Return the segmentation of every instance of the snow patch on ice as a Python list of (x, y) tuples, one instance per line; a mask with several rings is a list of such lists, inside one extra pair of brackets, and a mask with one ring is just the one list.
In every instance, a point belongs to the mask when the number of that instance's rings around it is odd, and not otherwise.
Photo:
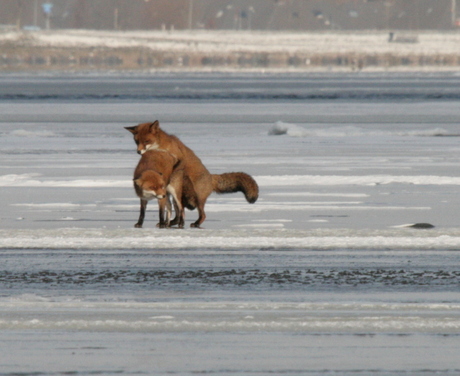
[(443, 330), (452, 333), (460, 333), (460, 320), (456, 317), (450, 317), (443, 320), (429, 317), (409, 316), (387, 316), (381, 317), (376, 314), (369, 317), (343, 315), (331, 317), (297, 318), (291, 320), (285, 317), (275, 317), (262, 315), (255, 320), (248, 316), (236, 319), (232, 317), (226, 317), (210, 320), (195, 315), (184, 319), (132, 319), (128, 318), (122, 319), (105, 318), (103, 319), (63, 318), (59, 320), (28, 319), (20, 318), (16, 320), (0, 320), (0, 328), (6, 330), (36, 330), (74, 330), (104, 332), (145, 332), (149, 333), (180, 332), (217, 332), (242, 331), (249, 332), (256, 331), (273, 332), (299, 332), (303, 333), (311, 331), (317, 332), (386, 333), (399, 332), (410, 333), (414, 332), (421, 333), (438, 333)]
[[(9, 299), (1, 299), (2, 305), (20, 314), (14, 317), (8, 315), (0, 319), (0, 330), (60, 330), (110, 332), (175, 332), (182, 331), (207, 333), (211, 332), (254, 331), (298, 332), (367, 333), (443, 333), (456, 334), (460, 333), (459, 305), (451, 303), (447, 304), (427, 303), (364, 303), (358, 302), (336, 303), (310, 303), (262, 302), (258, 301), (246, 302), (204, 302), (186, 301), (178, 303), (169, 301), (165, 302), (107, 301), (62, 301), (46, 298), (42, 299), (35, 295), (23, 295), (20, 300)], [(36, 312), (38, 317), (31, 317), (28, 312)]]
[(256, 223), (252, 224), (236, 225), (235, 225), (231, 227), (240, 228), (270, 228), (277, 229), (284, 228), (284, 224), (280, 223), (263, 223), (255, 224)]
[(366, 205), (359, 202), (281, 202), (278, 203), (258, 201), (256, 205), (248, 205), (243, 200), (240, 205), (232, 204), (220, 204), (216, 205), (209, 202), (206, 206), (206, 211), (210, 213), (229, 212), (251, 212), (253, 213), (265, 211), (277, 211), (282, 210), (295, 211), (312, 210), (310, 209), (319, 210), (362, 210), (429, 210), (432, 208), (428, 206), (406, 206), (408, 205), (394, 206), (390, 205), (386, 206)]
[(77, 187), (82, 188), (92, 188), (99, 187), (104, 188), (117, 187), (119, 188), (132, 187), (132, 182), (127, 178), (126, 180), (106, 179), (79, 179), (73, 180), (69, 179), (65, 180), (39, 179), (42, 174), (32, 173), (28, 173), (26, 174), (11, 174), (0, 176), (0, 187), (45, 187), (47, 188), (52, 187), (73, 188)]
[[(11, 204), (11, 206), (24, 207), (38, 209), (49, 209), (64, 208), (73, 209), (82, 207), (83, 206), (79, 204), (67, 203), (23, 203), (19, 204)], [(96, 206), (92, 204), (89, 206), (93, 207)]]
[[(373, 186), (383, 184), (396, 184), (433, 185), (460, 185), (460, 177), (449, 176), (421, 175), (412, 176), (404, 175), (399, 176), (393, 175), (369, 175), (359, 176), (337, 175), (286, 175), (276, 176), (271, 175), (267, 176), (254, 176), (254, 178), (261, 187), (286, 186), (315, 186), (322, 185), (326, 186), (341, 185)], [(69, 179), (58, 180), (46, 179), (39, 179), (40, 174), (32, 173), (26, 174), (10, 174), (0, 176), (0, 187), (57, 187), (68, 188), (72, 187), (85, 188), (94, 188), (98, 187), (105, 188), (132, 188), (132, 183), (129, 178), (123, 179), (77, 179), (73, 180)], [(283, 193), (283, 195), (299, 196), (302, 195), (308, 196), (308, 193)], [(363, 195), (347, 195), (339, 194), (345, 197), (366, 197)], [(337, 194), (323, 194), (331, 196)], [(276, 193), (271, 193), (271, 195), (276, 195)]]
[(334, 229), (290, 230), (279, 227), (267, 227), (257, 226), (253, 228), (246, 226), (223, 230), (201, 230), (187, 229), (173, 232), (157, 229), (142, 230), (134, 229), (119, 229), (115, 230), (101, 229), (82, 229), (74, 228), (70, 229), (62, 228), (51, 230), (0, 230), (0, 249), (81, 249), (104, 250), (162, 249), (253, 249), (274, 248), (289, 249), (417, 249), (460, 249), (460, 229), (444, 230), (417, 231), (413, 229), (370, 230)]
[(333, 193), (325, 193), (303, 192), (275, 192), (273, 193), (266, 193), (265, 196), (269, 196), (290, 197), (341, 197), (358, 198), (362, 198), (369, 197), (369, 195), (367, 194), (355, 193), (339, 193), (341, 192)]
[(307, 131), (303, 128), (294, 124), (284, 123), (286, 122), (277, 121), (268, 132), (268, 135), (283, 135), (298, 136), (300, 137), (309, 135)]
[(53, 137), (57, 136), (53, 132), (49, 131), (33, 131), (21, 129), (20, 129), (10, 132), (11, 137), (12, 136), (17, 137)]
[(287, 135), (291, 137), (349, 137), (372, 136), (389, 136), (412, 137), (427, 137), (450, 136), (460, 136), (457, 134), (453, 134), (446, 130), (440, 127), (429, 129), (394, 131), (384, 131), (366, 130), (362, 128), (353, 126), (330, 127), (320, 128), (312, 128), (308, 129), (295, 124), (278, 121), (268, 130), (268, 135), (276, 136), (283, 135)]
[(293, 221), (294, 220), (288, 219), (264, 219), (262, 220), (255, 220), (252, 222), (268, 222), (266, 223), (273, 222), (278, 222), (289, 223)]
[(416, 176), (410, 176), (404, 175), (400, 176), (390, 175), (366, 175), (362, 176), (330, 175), (284, 175), (282, 176), (256, 176), (255, 178), (259, 185), (268, 187), (275, 186), (323, 185), (327, 186), (336, 185), (350, 185), (371, 186), (383, 184), (395, 184), (434, 185), (460, 185), (460, 177), (446, 176), (437, 176), (433, 175), (429, 176), (422, 175)]

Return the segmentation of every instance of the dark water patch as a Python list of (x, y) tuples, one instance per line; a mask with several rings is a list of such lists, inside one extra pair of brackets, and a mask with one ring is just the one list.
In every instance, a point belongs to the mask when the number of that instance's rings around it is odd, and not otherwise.
[(356, 91), (342, 91), (335, 93), (279, 93), (239, 92), (237, 93), (224, 91), (219, 93), (189, 93), (125, 94), (80, 94), (80, 95), (68, 94), (0, 94), (0, 101), (54, 101), (58, 102), (79, 101), (102, 101), (174, 101), (178, 100), (187, 101), (246, 101), (250, 100), (257, 101), (336, 101), (340, 100), (363, 101), (423, 101), (427, 100), (432, 101), (456, 101), (460, 100), (460, 92), (441, 93), (423, 92), (410, 92), (406, 93), (390, 92), (376, 92), (360, 93)]
[(435, 227), (435, 226), (429, 223), (416, 223), (408, 227), (416, 229), (431, 229)]
[(117, 284), (129, 285), (133, 284), (152, 285), (188, 285), (186, 284), (217, 286), (322, 286), (419, 286), (431, 286), (460, 286), (460, 271), (433, 270), (379, 269), (364, 270), (358, 269), (329, 270), (307, 269), (298, 269), (280, 270), (263, 268), (265, 269), (203, 269), (181, 270), (108, 270), (96, 271), (92, 270), (82, 271), (52, 271), (16, 272), (4, 271), (0, 272), (0, 284), (6, 286), (19, 283), (25, 285), (33, 284), (54, 285), (80, 285), (78, 286)]

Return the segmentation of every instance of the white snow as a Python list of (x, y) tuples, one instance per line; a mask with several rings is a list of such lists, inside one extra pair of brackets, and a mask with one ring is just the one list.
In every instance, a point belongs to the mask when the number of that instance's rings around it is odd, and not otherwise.
[(398, 183), (403, 184), (426, 185), (460, 185), (460, 177), (450, 176), (409, 176), (377, 175), (355, 176), (343, 176), (329, 175), (325, 176), (319, 175), (310, 176), (306, 175), (291, 175), (289, 176), (258, 176), (257, 181), (263, 186), (288, 186), (303, 185), (307, 186), (320, 185), (329, 186), (352, 185), (361, 185), (366, 186)]
[(458, 134), (451, 134), (448, 130), (441, 128), (406, 130), (387, 130), (383, 129), (373, 130), (367, 130), (358, 126), (338, 126), (334, 127), (326, 126), (319, 128), (307, 128), (295, 124), (278, 121), (268, 130), (268, 135), (275, 136), (287, 135), (291, 137), (349, 137), (372, 136), (384, 137), (395, 136), (403, 136), (414, 137), (418, 136), (422, 137), (445, 136), (458, 136)]
[[(278, 176), (254, 176), (260, 187), (307, 186), (314, 186), (318, 185), (327, 186), (360, 185), (367, 186), (398, 183), (403, 184), (426, 185), (460, 185), (460, 177), (450, 176), (413, 176), (373, 175), (359, 176), (337, 175), (282, 175)], [(73, 187), (90, 188), (104, 187), (119, 188), (123, 188), (132, 187), (132, 182), (125, 180), (120, 180), (100, 179), (96, 178), (89, 180), (82, 179), (72, 180), (51, 180), (40, 178), (40, 174), (33, 173), (31, 174), (12, 174), (0, 176), (0, 187), (44, 187), (48, 188), (55, 187), (69, 188)], [(293, 194), (286, 193), (286, 196), (307, 196), (312, 194), (298, 192)], [(365, 195), (359, 194), (355, 194), (350, 197), (366, 197)], [(273, 193), (277, 196), (284, 195), (281, 193)], [(317, 204), (322, 202), (315, 201)], [(322, 194), (313, 194), (317, 196)]]
[(284, 229), (283, 223), (257, 223), (243, 226), (235, 225), (232, 229), (219, 231), (211, 230), (196, 230), (192, 229), (179, 231), (154, 229), (120, 229), (116, 230), (100, 229), (96, 230), (72, 228), (61, 228), (54, 230), (0, 230), (0, 248), (7, 249), (23, 248), (40, 249), (124, 249), (128, 250), (133, 249), (208, 249), (212, 250), (225, 249), (251, 249), (258, 250), (269, 247), (287, 249), (418, 249), (422, 250), (441, 249), (458, 249), (460, 245), (460, 230), (456, 229), (434, 230), (429, 231), (409, 229), (380, 230), (363, 232), (359, 230), (292, 230)]
[(390, 53), (398, 55), (416, 54), (425, 55), (448, 54), (457, 54), (460, 41), (460, 34), (453, 32), (419, 32), (419, 43), (410, 44), (400, 43), (388, 43), (388, 33), (384, 31), (345, 32), (275, 32), (247, 31), (129, 31), (67, 30), (56, 30), (54, 31), (14, 32), (0, 33), (0, 41), (23, 43), (39, 46), (60, 47), (97, 47), (120, 48), (140, 47), (160, 51), (201, 52), (205, 53), (214, 52), (224, 53), (229, 52), (258, 52), (262, 53), (275, 52), (315, 54), (326, 53), (354, 53), (383, 54)]

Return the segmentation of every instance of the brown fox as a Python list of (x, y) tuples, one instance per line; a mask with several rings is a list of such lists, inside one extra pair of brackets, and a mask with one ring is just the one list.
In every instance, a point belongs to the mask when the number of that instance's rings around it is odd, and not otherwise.
[(200, 227), (206, 217), (204, 207), (207, 199), (212, 192), (221, 193), (231, 193), (240, 191), (244, 193), (246, 200), (250, 203), (254, 203), (258, 198), (259, 189), (257, 184), (251, 176), (242, 172), (234, 172), (217, 175), (211, 175), (199, 158), (195, 154), (195, 153), (181, 142), (176, 136), (168, 134), (161, 129), (158, 121), (151, 123), (145, 123), (130, 127), (125, 128), (133, 134), (137, 147), (137, 153), (143, 154), (150, 150), (162, 150), (167, 151), (177, 158), (178, 162), (175, 168), (183, 168), (183, 182), (182, 205), (191, 210), (197, 208), (199, 215), (197, 221), (191, 224), (191, 227)]
[(140, 199), (140, 215), (135, 227), (141, 228), (143, 224), (148, 201), (154, 198), (158, 199), (159, 211), (159, 222), (158, 226), (161, 228), (170, 226), (171, 206), (169, 196), (173, 197), (176, 214), (176, 222), (180, 227), (184, 227), (184, 210), (181, 203), (182, 192), (183, 172), (183, 168), (174, 168), (178, 163), (178, 159), (166, 151), (152, 150), (143, 154), (134, 172), (134, 176), (133, 180), (135, 192)]

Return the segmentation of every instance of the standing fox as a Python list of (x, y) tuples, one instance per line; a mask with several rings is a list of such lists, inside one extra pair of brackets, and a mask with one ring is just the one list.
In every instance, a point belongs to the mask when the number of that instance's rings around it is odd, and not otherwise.
[(252, 204), (257, 201), (259, 191), (258, 186), (254, 179), (248, 174), (241, 172), (234, 172), (217, 175), (211, 175), (199, 158), (195, 154), (195, 153), (181, 142), (176, 136), (168, 134), (161, 129), (158, 121), (151, 123), (145, 123), (130, 127), (124, 128), (133, 134), (135, 143), (137, 144), (137, 152), (142, 155), (150, 150), (160, 150), (170, 152), (178, 161), (176, 168), (183, 168), (183, 182), (182, 205), (191, 210), (197, 208), (199, 215), (197, 221), (191, 224), (191, 227), (200, 227), (206, 217), (204, 207), (207, 199), (212, 192), (223, 193), (243, 192), (247, 201)]
[(159, 227), (161, 228), (170, 226), (171, 204), (168, 196), (172, 195), (176, 211), (176, 216), (179, 227), (183, 227), (184, 223), (184, 210), (181, 203), (183, 176), (183, 168), (175, 168), (179, 160), (166, 151), (152, 150), (143, 154), (134, 172), (133, 182), (136, 193), (140, 199), (140, 214), (139, 219), (135, 227), (140, 228), (143, 224), (148, 200), (155, 198), (158, 200), (159, 210)]

